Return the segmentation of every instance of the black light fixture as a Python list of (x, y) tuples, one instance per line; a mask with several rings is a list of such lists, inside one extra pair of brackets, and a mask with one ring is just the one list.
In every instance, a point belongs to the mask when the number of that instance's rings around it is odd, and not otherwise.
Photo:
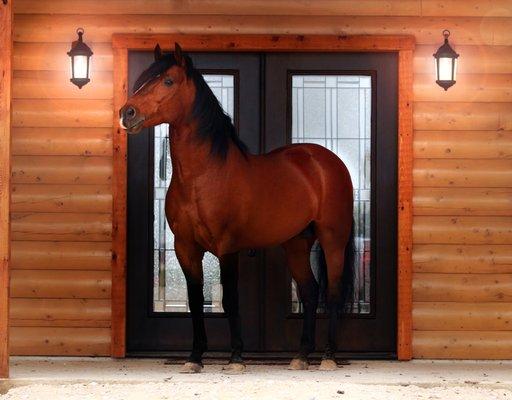
[(77, 28), (78, 40), (74, 41), (72, 44), (71, 50), (67, 53), (69, 55), (71, 64), (71, 77), (70, 81), (81, 89), (86, 84), (90, 81), (89, 77), (90, 71), (90, 58), (93, 54), (90, 48), (83, 41), (82, 37), (84, 33), (84, 28)]
[(445, 91), (456, 83), (457, 64), (457, 60), (459, 56), (452, 48), (449, 44), (448, 39), (450, 32), (449, 30), (443, 30), (444, 44), (433, 55), (435, 59), (436, 71), (436, 82), (439, 86), (443, 87)]

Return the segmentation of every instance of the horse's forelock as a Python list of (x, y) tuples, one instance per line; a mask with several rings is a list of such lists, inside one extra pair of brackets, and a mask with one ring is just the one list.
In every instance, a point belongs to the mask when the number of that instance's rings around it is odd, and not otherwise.
[(172, 66), (176, 64), (176, 60), (172, 54), (165, 54), (160, 60), (156, 61), (152, 64), (139, 76), (134, 85), (133, 89), (133, 93), (137, 92), (140, 89), (146, 84), (156, 78)]

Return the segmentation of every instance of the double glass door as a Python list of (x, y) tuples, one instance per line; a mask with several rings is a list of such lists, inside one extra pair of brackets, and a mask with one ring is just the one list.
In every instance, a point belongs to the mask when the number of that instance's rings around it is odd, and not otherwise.
[[(321, 54), (193, 53), (192, 59), (253, 154), (265, 152), (290, 143), (317, 143), (330, 149), (347, 164), (354, 186), (354, 208), (357, 259), (354, 298), (343, 316), (339, 331), (340, 350), (351, 354), (391, 356), (395, 353), (396, 321), (396, 164), (397, 116), (396, 56), (392, 54)], [(172, 174), (169, 147), (169, 126), (164, 124), (128, 137), (128, 352), (149, 352), (187, 351), (190, 347), (192, 334), (185, 280), (174, 251), (174, 237), (165, 219), (164, 202)], [(301, 329), (302, 306), (294, 283), (287, 270), (283, 250), (277, 247), (257, 250), (255, 254), (240, 253), (240, 302), (245, 348), (250, 352), (288, 352), (297, 350)], [(229, 351), (228, 323), (223, 317), (219, 262), (213, 254), (207, 253), (203, 260), (206, 325), (210, 350)], [(129, 54), (129, 82), (131, 87), (138, 76), (152, 61), (152, 53), (134, 52)], [(327, 321), (323, 316), (324, 305), (320, 303), (317, 340), (318, 350), (323, 347), (326, 337)], [(316, 271), (316, 243), (311, 256), (312, 269)]]

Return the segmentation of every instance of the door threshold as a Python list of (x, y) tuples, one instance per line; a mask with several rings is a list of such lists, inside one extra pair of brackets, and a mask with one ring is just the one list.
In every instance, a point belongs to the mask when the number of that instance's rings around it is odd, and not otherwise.
[[(286, 352), (248, 352), (243, 353), (244, 361), (248, 364), (288, 364), (291, 359), (296, 355), (296, 353)], [(177, 351), (129, 351), (126, 356), (130, 358), (162, 358), (167, 359), (166, 364), (179, 364), (188, 358), (189, 352)], [(350, 360), (397, 360), (397, 355), (393, 352), (366, 352), (362, 353), (346, 352), (339, 352), (337, 355), (337, 362), (342, 365), (348, 365)], [(214, 351), (205, 352), (203, 360), (205, 364), (217, 364), (220, 362), (227, 362), (230, 356), (230, 352)], [(320, 363), (323, 353), (316, 352), (311, 354), (309, 358), (312, 364)]]

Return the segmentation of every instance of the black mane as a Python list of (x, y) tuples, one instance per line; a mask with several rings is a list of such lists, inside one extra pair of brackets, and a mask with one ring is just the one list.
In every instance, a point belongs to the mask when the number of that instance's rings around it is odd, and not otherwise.
[[(233, 124), (230, 117), (225, 113), (222, 107), (204, 79), (200, 72), (193, 67), (192, 61), (188, 55), (183, 55), (186, 59), (186, 71), (187, 77), (193, 80), (196, 88), (196, 94), (192, 112), (193, 116), (198, 122), (198, 136), (202, 139), (211, 141), (211, 154), (222, 159), (226, 158), (229, 147), (230, 139), (245, 157), (248, 151), (246, 146), (239, 138), (236, 129)], [(173, 54), (169, 53), (164, 55), (141, 74), (134, 85), (133, 92), (135, 93), (148, 83), (156, 78), (177, 63)]]

